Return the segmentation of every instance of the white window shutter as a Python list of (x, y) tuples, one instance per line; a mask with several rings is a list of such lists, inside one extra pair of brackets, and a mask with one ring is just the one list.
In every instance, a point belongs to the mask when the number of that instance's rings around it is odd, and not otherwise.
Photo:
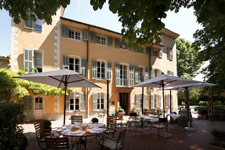
[(81, 111), (85, 111), (85, 94), (86, 93), (82, 92), (80, 94), (81, 101), (80, 99), (80, 107), (81, 105), (80, 109)]
[(136, 94), (136, 109), (140, 109), (139, 96), (140, 95)]
[(63, 55), (63, 69), (66, 68), (70, 69), (69, 68), (69, 56), (67, 55)]
[(93, 111), (96, 110), (97, 110), (97, 95), (98, 97), (97, 93), (93, 93)]
[(154, 108), (154, 95), (151, 94), (151, 108)]

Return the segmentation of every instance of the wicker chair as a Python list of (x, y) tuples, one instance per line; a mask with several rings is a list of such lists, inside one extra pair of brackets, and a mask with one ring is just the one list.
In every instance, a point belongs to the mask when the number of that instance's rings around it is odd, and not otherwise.
[(47, 138), (46, 136), (45, 141), (46, 141), (47, 149), (51, 149), (58, 150), (60, 149), (69, 150), (77, 149), (78, 148), (74, 145), (69, 145), (68, 139), (67, 137), (55, 138)]
[(104, 133), (101, 142), (100, 140), (100, 144), (103, 150), (105, 148), (112, 150), (119, 150), (123, 148), (123, 144), (124, 142), (127, 129), (125, 129), (123, 130), (118, 131), (119, 133), (118, 137), (116, 139), (109, 136), (105, 134)]

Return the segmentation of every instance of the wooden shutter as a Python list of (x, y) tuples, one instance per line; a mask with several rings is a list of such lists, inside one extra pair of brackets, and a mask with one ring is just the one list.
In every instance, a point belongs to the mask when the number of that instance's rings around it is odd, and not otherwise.
[(116, 74), (115, 78), (115, 82), (116, 86), (119, 86), (120, 84), (120, 63), (117, 63), (116, 61), (115, 66), (115, 74)]
[(134, 69), (133, 65), (130, 64), (129, 67), (129, 85), (130, 87), (134, 86)]
[(161, 49), (159, 52), (159, 58), (162, 58), (163, 51)]
[(97, 38), (96, 34), (92, 32), (91, 35), (91, 41), (96, 43), (97, 39)]
[(148, 67), (145, 67), (145, 80), (148, 80), (149, 78)]
[(161, 108), (161, 95), (158, 95), (158, 107)]
[(107, 64), (107, 79), (110, 80), (112, 79), (112, 62), (108, 61)]
[(63, 69), (66, 68), (70, 69), (69, 68), (69, 56), (67, 55), (63, 55)]
[(136, 94), (136, 108), (139, 109), (140, 109), (140, 107), (139, 96), (140, 95)]
[(66, 111), (70, 111), (69, 110), (70, 103), (69, 100), (70, 102), (69, 95), (66, 95)]
[(120, 40), (119, 39), (115, 39), (115, 47), (120, 48)]
[(62, 36), (69, 37), (69, 29), (67, 27), (63, 26), (62, 27)]
[(87, 76), (86, 75), (87, 61), (87, 59), (86, 58), (82, 58), (81, 61), (81, 72), (83, 76)]
[(81, 101), (80, 102), (80, 107), (81, 105), (80, 109), (81, 111), (85, 111), (85, 94), (86, 93), (82, 92), (80, 94)]
[(135, 82), (138, 82), (139, 81), (138, 76), (139, 76), (138, 71), (138, 66), (135, 66)]
[(146, 52), (145, 50), (146, 54), (149, 54), (150, 48), (148, 47), (146, 47)]
[(92, 59), (92, 79), (96, 79), (97, 77), (97, 61), (94, 59)]
[(151, 108), (154, 108), (154, 95), (151, 94)]
[(82, 31), (82, 40), (88, 40), (88, 31)]
[(28, 72), (29, 73), (30, 71), (31, 73), (34, 65), (33, 57), (34, 53), (33, 50), (25, 49), (24, 50), (24, 72)]
[(31, 96), (26, 96), (24, 97), (23, 98), (23, 103), (25, 112), (26, 111), (32, 111), (33, 109), (33, 97)]
[(155, 76), (155, 71), (152, 67), (151, 72), (151, 78), (154, 78)]
[(145, 93), (144, 98), (144, 108), (148, 108), (148, 97)]
[(166, 107), (169, 107), (169, 96), (167, 95), (165, 95), (166, 103)]
[(108, 37), (108, 46), (112, 46), (112, 38), (110, 37)]
[(93, 93), (93, 111), (96, 110), (97, 110), (97, 95), (98, 97), (97, 93)]

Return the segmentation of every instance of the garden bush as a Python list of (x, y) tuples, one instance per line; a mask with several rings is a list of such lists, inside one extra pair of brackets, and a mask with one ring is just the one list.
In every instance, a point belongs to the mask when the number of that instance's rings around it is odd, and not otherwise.
[(4, 100), (0, 101), (0, 136), (0, 149), (3, 150), (19, 150), (27, 144), (24, 141), (23, 129), (19, 124), (23, 122), (24, 117), (23, 112), (23, 105), (20, 103), (7, 100)]

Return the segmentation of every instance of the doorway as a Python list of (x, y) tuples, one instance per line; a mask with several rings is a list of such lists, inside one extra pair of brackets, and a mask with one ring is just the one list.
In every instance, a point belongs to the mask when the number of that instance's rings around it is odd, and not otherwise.
[(129, 93), (119, 93), (119, 99), (120, 105), (124, 110), (126, 115), (127, 113), (128, 115), (129, 109)]

